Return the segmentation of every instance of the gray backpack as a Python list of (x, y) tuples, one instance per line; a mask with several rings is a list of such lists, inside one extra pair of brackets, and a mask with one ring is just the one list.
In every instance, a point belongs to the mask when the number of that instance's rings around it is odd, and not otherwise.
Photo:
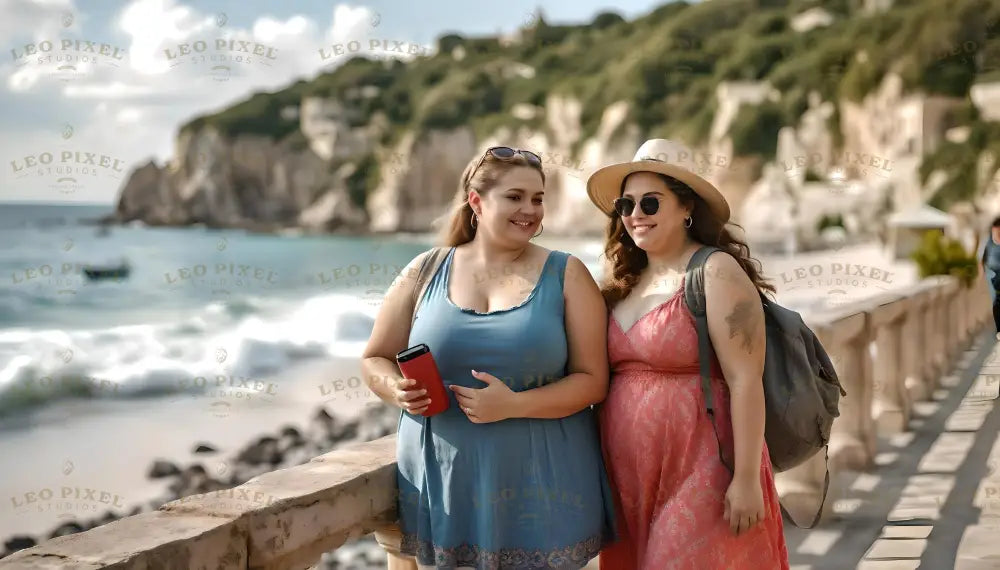
[[(798, 313), (781, 306), (761, 294), (766, 327), (766, 348), (763, 382), (766, 414), (765, 438), (774, 472), (782, 472), (801, 464), (821, 450), (826, 450), (834, 418), (839, 417), (839, 398), (847, 395), (840, 383), (830, 358), (814, 333), (807, 327)], [(685, 300), (695, 320), (698, 336), (701, 383), (706, 409), (715, 430), (721, 462), (732, 472), (733, 468), (725, 461), (715, 422), (713, 397), (710, 387), (710, 364), (714, 355), (708, 331), (704, 287), (704, 263), (713, 252), (723, 250), (710, 246), (702, 246), (692, 257), (688, 265), (685, 283)], [(821, 516), (829, 485), (829, 472), (827, 468), (820, 508), (809, 528), (815, 527)], [(782, 506), (782, 510), (791, 522), (795, 523)]]

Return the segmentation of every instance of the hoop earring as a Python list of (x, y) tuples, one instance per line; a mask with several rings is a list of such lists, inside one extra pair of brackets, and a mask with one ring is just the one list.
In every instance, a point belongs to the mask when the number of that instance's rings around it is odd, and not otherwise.
[(685, 228), (690, 228), (693, 224), (693, 219), (690, 215), (685, 218)]
[(532, 237), (534, 238), (539, 236), (543, 233), (544, 229), (544, 225), (542, 224), (540, 224), (540, 231)]
[(477, 217), (475, 213), (473, 213), (471, 218), (470, 221), (470, 225), (472, 229), (476, 228), (478, 223), (477, 221)]

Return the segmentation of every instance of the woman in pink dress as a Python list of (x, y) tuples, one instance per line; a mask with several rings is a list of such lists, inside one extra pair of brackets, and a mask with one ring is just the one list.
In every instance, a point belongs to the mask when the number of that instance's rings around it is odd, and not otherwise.
[[(641, 146), (632, 162), (601, 168), (588, 179), (588, 196), (610, 219), (605, 250), (608, 265), (602, 290), (609, 309), (609, 357), (612, 373), (609, 393), (599, 412), (604, 458), (616, 496), (616, 514), (622, 540), (600, 552), (602, 570), (786, 570), (790, 568), (771, 464), (763, 436), (765, 415), (762, 379), (765, 349), (764, 318), (758, 291), (775, 291), (761, 276), (759, 263), (750, 257), (747, 246), (724, 229), (730, 214), (728, 203), (711, 183), (677, 163), (695, 155), (671, 141), (652, 139)], [(709, 335), (715, 351), (711, 379), (716, 408), (715, 428), (702, 400), (696, 326), (684, 300), (684, 275), (691, 256), (704, 244), (723, 249), (707, 258), (704, 273)]]

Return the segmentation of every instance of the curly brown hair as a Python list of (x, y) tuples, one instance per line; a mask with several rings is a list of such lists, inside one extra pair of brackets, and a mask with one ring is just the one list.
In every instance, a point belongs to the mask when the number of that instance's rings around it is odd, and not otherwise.
[[(727, 222), (723, 222), (708, 206), (706, 202), (687, 184), (670, 176), (656, 173), (668, 189), (676, 195), (680, 203), (691, 208), (692, 224), (686, 230), (690, 239), (701, 244), (714, 246), (732, 255), (744, 270), (759, 292), (775, 293), (776, 289), (763, 277), (760, 262), (750, 256), (749, 246), (726, 229)], [(604, 280), (601, 291), (607, 305), (611, 309), (628, 296), (639, 280), (641, 273), (649, 264), (645, 251), (638, 247), (627, 232), (620, 216), (612, 215), (607, 227), (604, 254), (610, 265), (610, 273)], [(628, 175), (623, 180), (619, 195), (623, 194)], [(738, 224), (729, 224), (741, 228)]]

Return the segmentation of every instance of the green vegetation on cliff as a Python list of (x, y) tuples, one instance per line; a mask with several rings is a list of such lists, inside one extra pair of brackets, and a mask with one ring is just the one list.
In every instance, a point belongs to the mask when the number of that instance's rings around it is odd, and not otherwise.
[[(967, 98), (972, 83), (1000, 76), (1000, 4), (994, 0), (896, 0), (893, 9), (879, 13), (865, 13), (862, 0), (714, 0), (691, 4), (680, 2), (669, 3), (631, 22), (611, 12), (598, 14), (591, 23), (574, 26), (552, 26), (541, 19), (521, 32), (521, 39), (508, 43), (495, 38), (466, 38), (453, 34), (438, 38), (438, 53), (407, 64), (357, 58), (308, 82), (301, 81), (275, 93), (259, 93), (225, 111), (195, 119), (185, 129), (212, 125), (227, 135), (254, 134), (279, 139), (296, 135), (299, 122), (293, 111), (304, 96), (338, 97), (353, 110), (351, 124), (364, 124), (380, 113), (387, 121), (391, 138), (408, 129), (420, 131), (470, 125), (479, 136), (503, 125), (542, 127), (541, 119), (515, 119), (511, 109), (520, 104), (543, 106), (550, 95), (567, 95), (582, 102), (583, 140), (595, 133), (604, 110), (613, 102), (628, 101), (631, 119), (648, 136), (680, 137), (695, 145), (705, 141), (715, 113), (716, 90), (722, 81), (769, 81), (782, 97), (757, 107), (742, 107), (730, 129), (737, 154), (773, 158), (778, 128), (797, 124), (811, 91), (819, 92), (825, 100), (860, 100), (878, 86), (887, 71), (899, 72), (908, 91)], [(951, 164), (969, 164), (984, 149), (1000, 146), (997, 131), (970, 115), (966, 122), (976, 134), (969, 144), (943, 147), (927, 162), (955, 173), (938, 200), (949, 201), (973, 190)], [(834, 18), (831, 24), (800, 33), (791, 29), (791, 20), (808, 9), (822, 7)]]

